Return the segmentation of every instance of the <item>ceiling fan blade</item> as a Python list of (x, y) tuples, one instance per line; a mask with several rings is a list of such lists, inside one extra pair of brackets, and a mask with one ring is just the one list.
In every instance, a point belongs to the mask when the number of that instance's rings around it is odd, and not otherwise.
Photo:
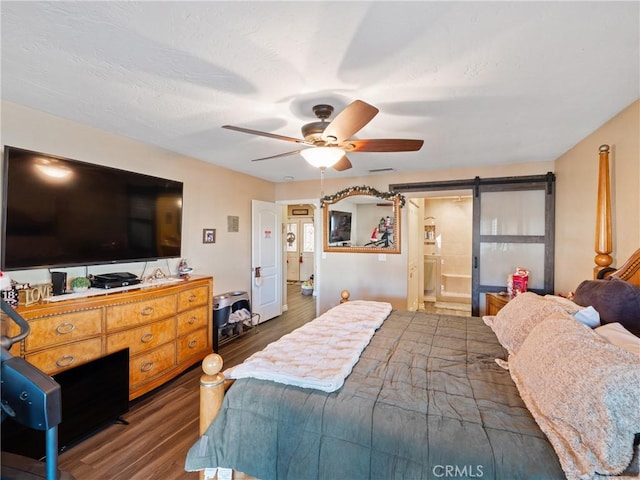
[(340, 147), (349, 152), (392, 152), (415, 151), (420, 150), (424, 142), (423, 140), (401, 139), (363, 139), (361, 140), (349, 140), (340, 145)]
[(267, 160), (280, 157), (288, 156), (300, 153), (302, 151), (300, 150), (295, 150), (297, 151), (293, 151), (275, 155), (261, 158), (254, 159), (252, 160), (253, 162)]
[(371, 121), (379, 111), (377, 108), (360, 100), (356, 100), (350, 104), (332, 120), (322, 133), (322, 139), (329, 143), (340, 143), (349, 138)]
[(223, 125), (222, 128), (223, 128), (240, 132), (245, 133), (267, 137), (285, 141), (306, 144), (304, 143), (308, 143), (302, 139), (298, 139), (291, 137), (274, 134), (250, 129), (228, 125)]
[(343, 171), (352, 168), (352, 165), (350, 161), (347, 157), (346, 155), (343, 155), (341, 159), (335, 164), (333, 166), (334, 169), (338, 171)]

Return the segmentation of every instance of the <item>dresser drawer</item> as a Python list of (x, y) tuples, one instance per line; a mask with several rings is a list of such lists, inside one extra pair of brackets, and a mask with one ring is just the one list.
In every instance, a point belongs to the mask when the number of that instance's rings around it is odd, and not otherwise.
[(130, 384), (132, 388), (159, 375), (176, 364), (175, 342), (171, 342), (155, 350), (130, 358)]
[[(20, 329), (18, 325), (7, 315), (4, 312), (0, 311), (0, 335), (3, 336), (12, 337), (16, 336), (20, 333)], [(9, 350), (10, 353), (14, 356), (21, 356), (21, 348), (24, 342), (24, 340), (13, 344)]]
[(102, 340), (99, 338), (95, 338), (44, 350), (34, 354), (29, 354), (25, 355), (25, 359), (30, 363), (49, 375), (68, 369), (98, 358), (102, 356)]
[(123, 304), (107, 307), (107, 331), (111, 331), (134, 326), (145, 323), (148, 323), (176, 314), (176, 295), (167, 295), (169, 296), (158, 297), (138, 302), (127, 304)]
[(209, 288), (206, 286), (202, 286), (186, 290), (178, 294), (178, 310), (181, 311), (185, 310), (194, 306), (208, 304), (210, 296), (211, 297)]
[(55, 315), (55, 316), (32, 319), (29, 321), (32, 333), (25, 340), (25, 350), (27, 353), (36, 349), (49, 345), (54, 345), (60, 343), (65, 343), (92, 336), (100, 335), (102, 331), (102, 309), (94, 309)]
[(177, 334), (182, 335), (199, 328), (206, 327), (208, 323), (209, 313), (208, 306), (197, 308), (178, 314), (177, 319)]
[(106, 353), (108, 354), (129, 347), (131, 356), (157, 347), (174, 339), (175, 337), (175, 317), (133, 329), (108, 335), (107, 338)]
[(208, 330), (204, 328), (178, 338), (178, 363), (181, 363), (199, 353), (209, 350)]

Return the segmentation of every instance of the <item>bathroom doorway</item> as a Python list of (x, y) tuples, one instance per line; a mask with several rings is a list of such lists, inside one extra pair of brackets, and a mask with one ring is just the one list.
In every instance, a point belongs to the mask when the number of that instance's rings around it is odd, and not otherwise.
[(424, 262), (424, 294), (425, 310), (432, 311), (441, 309), (459, 311), (469, 314), (471, 310), (472, 292), (473, 204), (472, 190), (430, 192), (429, 195), (420, 199), (423, 203), (423, 221), (422, 238), (418, 240), (423, 244)]
[[(471, 253), (467, 261), (463, 259), (467, 250), (465, 238), (468, 231), (453, 231), (444, 236), (447, 224), (469, 229), (466, 221), (451, 222), (461, 212), (454, 209), (433, 210), (425, 208), (423, 239), (409, 238), (409, 242), (425, 242), (425, 260), (432, 259), (424, 271), (432, 270), (425, 283), (435, 302), (445, 300), (448, 306), (454, 306), (463, 295), (463, 288), (467, 281), (465, 271), (457, 268), (459, 260), (471, 270), (471, 313), (475, 316), (483, 315), (486, 293), (505, 291), (508, 276), (518, 266), (524, 266), (536, 276), (530, 275), (528, 289), (540, 294), (554, 293), (555, 176), (551, 171), (545, 175), (481, 178), (436, 182), (421, 182), (389, 185), (389, 190), (401, 193), (408, 193), (412, 199), (432, 199), (442, 196), (449, 197), (448, 201), (457, 203), (461, 210), (465, 211), (464, 202), (468, 196), (471, 204), (472, 224), (470, 231)], [(454, 244), (454, 258), (442, 258), (443, 248)]]

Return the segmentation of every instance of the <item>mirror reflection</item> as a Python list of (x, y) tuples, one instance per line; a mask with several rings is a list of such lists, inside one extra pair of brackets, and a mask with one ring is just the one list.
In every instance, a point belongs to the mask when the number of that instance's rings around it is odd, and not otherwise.
[(400, 209), (405, 200), (402, 195), (389, 192), (380, 192), (370, 187), (351, 187), (331, 196), (324, 197), (322, 201), (322, 207), (324, 211), (324, 251), (334, 252), (387, 253), (400, 253)]

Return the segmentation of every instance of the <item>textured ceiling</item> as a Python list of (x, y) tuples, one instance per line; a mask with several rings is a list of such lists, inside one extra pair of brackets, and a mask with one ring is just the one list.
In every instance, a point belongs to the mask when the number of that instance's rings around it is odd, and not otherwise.
[(311, 106), (329, 102), (338, 112), (356, 98), (377, 106), (381, 111), (355, 138), (418, 138), (426, 141), (421, 151), (408, 153), (350, 153), (353, 169), (342, 172), (327, 171), (327, 177), (368, 175), (371, 169), (393, 168), (397, 173), (486, 164), (502, 164), (555, 159), (640, 96), (639, 2), (201, 2), (15, 2), (1, 1), (2, 97), (4, 99), (275, 182), (318, 178), (318, 172), (297, 155), (254, 163), (252, 159), (296, 150), (296, 144), (221, 129), (228, 124), (299, 138), (301, 125), (315, 120)]

